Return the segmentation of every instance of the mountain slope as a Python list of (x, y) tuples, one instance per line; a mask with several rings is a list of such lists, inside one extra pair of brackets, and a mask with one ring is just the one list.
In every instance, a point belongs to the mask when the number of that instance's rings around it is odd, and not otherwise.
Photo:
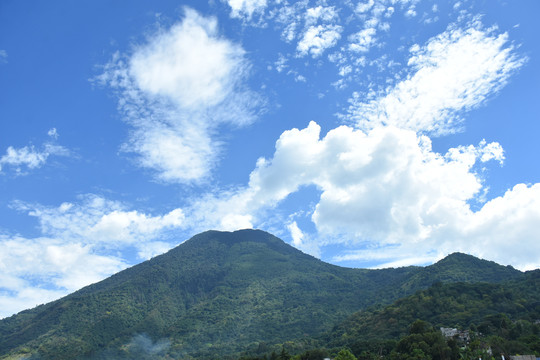
[(170, 342), (169, 354), (174, 357), (222, 358), (263, 342), (274, 343), (313, 336), (324, 332), (354, 312), (376, 304), (386, 304), (438, 281), (478, 281), (511, 279), (521, 275), (518, 271), (468, 257), (457, 265), (448, 260), (426, 268), (414, 267), (378, 270), (350, 269), (327, 264), (301, 252), (268, 233), (255, 230), (244, 230), (231, 233), (211, 231), (200, 234), (167, 253), (123, 271), (103, 281), (87, 287), (64, 298), (0, 321), (0, 356), (10, 354), (38, 354), (41, 358), (70, 359), (99, 355), (105, 348), (121, 350), (137, 334), (148, 334), (153, 340), (166, 339)]
[[(320, 338), (320, 345), (328, 347), (348, 347), (358, 354), (372, 347), (374, 343), (383, 344), (388, 340), (396, 340), (406, 335), (412, 323), (419, 319), (432, 324), (437, 328), (444, 327), (467, 329), (472, 328), (484, 337), (484, 341), (495, 340), (491, 347), (505, 343), (507, 355), (523, 351), (540, 351), (540, 340), (538, 336), (540, 329), (540, 270), (524, 273), (520, 278), (496, 284), (490, 283), (437, 283), (431, 287), (399, 300), (389, 305), (376, 310), (364, 310), (354, 314)], [(499, 338), (486, 339), (489, 335)], [(520, 350), (527, 343), (533, 344)]]

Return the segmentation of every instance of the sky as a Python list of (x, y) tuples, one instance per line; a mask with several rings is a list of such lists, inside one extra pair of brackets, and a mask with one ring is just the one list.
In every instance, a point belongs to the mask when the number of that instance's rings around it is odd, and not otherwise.
[(404, 0), (315, 0), (103, 1), (26, 1), (6, 0), (0, 1), (0, 318), (58, 298), (164, 252), (203, 231), (257, 228), (270, 232), (295, 247), (327, 262), (346, 267), (379, 268), (431, 264), (454, 252), (463, 252), (525, 271), (540, 268), (540, 108), (540, 24), (536, 19), (540, 9), (538, 0), (474, 0), (452, 1)]

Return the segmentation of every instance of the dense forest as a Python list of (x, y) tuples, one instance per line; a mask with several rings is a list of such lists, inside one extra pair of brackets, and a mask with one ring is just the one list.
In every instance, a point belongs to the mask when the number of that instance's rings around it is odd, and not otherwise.
[[(429, 359), (452, 359), (476, 354), (491, 349), (494, 355), (520, 353), (539, 353), (538, 345), (540, 300), (539, 271), (525, 273), (464, 254), (453, 254), (431, 266), (376, 270), (343, 268), (325, 263), (295, 249), (268, 233), (254, 230), (244, 230), (231, 233), (211, 231), (198, 235), (165, 254), (133, 267), (57, 301), (36, 307), (0, 321), (0, 359), (285, 359), (315, 359), (328, 357), (340, 359), (408, 358)], [(468, 344), (458, 343), (455, 339), (443, 337), (439, 327), (467, 330), (471, 338)]]

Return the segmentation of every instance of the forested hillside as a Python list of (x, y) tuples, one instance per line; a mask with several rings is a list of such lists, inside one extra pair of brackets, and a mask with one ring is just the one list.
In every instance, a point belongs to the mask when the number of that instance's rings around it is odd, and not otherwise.
[(437, 331), (440, 327), (453, 328), (470, 331), (472, 337), (481, 337), (483, 342), (489, 345), (495, 350), (507, 355), (540, 352), (540, 277), (540, 270), (525, 273), (522, 279), (509, 281), (502, 284), (478, 283), (452, 283), (448, 284), (438, 283), (429, 288), (397, 301), (391, 305), (376, 309), (367, 310), (356, 313), (336, 327), (322, 339), (321, 343), (328, 347), (349, 347), (358, 355), (372, 348), (374, 343), (384, 343), (390, 340), (396, 341), (408, 334), (411, 325), (418, 319), (433, 325)]
[[(0, 321), (0, 358), (16, 358), (20, 355), (44, 359), (62, 359), (126, 357), (140, 345), (168, 358), (234, 358), (251, 351), (263, 353), (274, 345), (289, 341), (299, 345), (295, 349), (299, 351), (319, 342), (321, 336), (338, 324), (337, 331), (351, 324), (355, 336), (363, 338), (364, 317), (367, 325), (371, 321), (367, 313), (351, 314), (375, 306), (380, 307), (438, 282), (500, 282), (523, 278), (523, 272), (461, 254), (454, 254), (432, 266), (377, 270), (343, 268), (325, 263), (301, 252), (268, 233), (254, 230), (244, 230), (231, 233), (211, 231), (196, 236), (169, 252), (126, 270), (57, 301), (18, 314)], [(402, 331), (414, 317), (402, 318), (400, 314), (398, 323), (388, 329), (380, 329), (383, 338), (391, 331)], [(342, 345), (336, 339), (342, 336), (348, 346), (347, 335), (326, 335), (330, 345)], [(494, 297), (498, 290), (486, 286), (487, 296)], [(381, 316), (392, 311), (389, 307), (372, 315)], [(428, 291), (439, 291), (437, 285)]]
[[(275, 346), (264, 354), (255, 351), (247, 352), (244, 359), (271, 359), (320, 360), (325, 357), (337, 356), (344, 350), (348, 351), (348, 360), (360, 359), (365, 360), (387, 359), (396, 360), (425, 359), (450, 360), (467, 359), (501, 359), (501, 354), (507, 358), (517, 354), (540, 355), (540, 269), (526, 273), (521, 279), (508, 281), (502, 284), (484, 283), (437, 283), (427, 289), (396, 301), (391, 305), (363, 310), (354, 314), (325, 334), (314, 339), (310, 343), (291, 341)], [(445, 338), (440, 328), (446, 328), (451, 335)], [(284, 353), (289, 357), (279, 356)]]

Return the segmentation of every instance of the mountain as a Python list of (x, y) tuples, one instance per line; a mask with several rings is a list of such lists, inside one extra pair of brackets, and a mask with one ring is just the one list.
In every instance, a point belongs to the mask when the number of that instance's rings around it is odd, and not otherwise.
[(379, 346), (386, 347), (389, 351), (388, 345), (407, 335), (412, 324), (419, 319), (433, 325), (437, 330), (441, 327), (453, 328), (473, 331), (494, 350), (507, 356), (518, 353), (540, 353), (540, 269), (523, 274), (518, 278), (500, 283), (437, 283), (430, 287), (398, 300), (391, 304), (378, 309), (370, 309), (356, 312), (329, 332), (320, 337), (319, 346), (331, 348), (349, 348), (358, 356)]
[(270, 234), (257, 230), (244, 230), (233, 232), (209, 231), (195, 236), (167, 253), (130, 268), (54, 302), (36, 307), (0, 321), (0, 358), (17, 358), (25, 353), (27, 358), (56, 359), (102, 358), (113, 354), (118, 358), (129, 353), (141, 338), (153, 349), (173, 358), (232, 358), (243, 351), (291, 340), (308, 340), (327, 331), (355, 312), (376, 305), (387, 304), (438, 282), (503, 282), (523, 276), (520, 271), (461, 254), (454, 254), (431, 266), (375, 270), (344, 268), (325, 263), (294, 248)]
[(497, 283), (507, 280), (520, 278), (522, 273), (510, 266), (502, 266), (494, 262), (480, 259), (473, 256), (461, 253), (453, 253), (436, 263), (423, 269), (412, 276), (402, 287), (405, 292), (411, 293), (418, 289), (422, 289), (430, 286), (435, 282), (468, 282), (472, 283), (479, 282), (484, 282)]

